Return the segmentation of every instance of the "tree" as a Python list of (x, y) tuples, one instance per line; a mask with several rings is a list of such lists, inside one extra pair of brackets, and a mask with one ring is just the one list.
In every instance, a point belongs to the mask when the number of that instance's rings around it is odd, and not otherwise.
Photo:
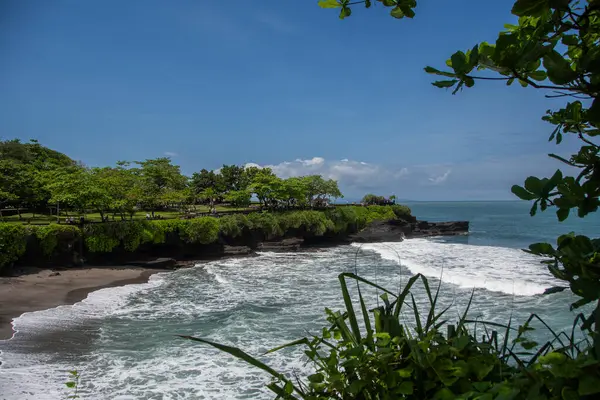
[(307, 202), (310, 206), (314, 206), (318, 204), (324, 204), (327, 199), (331, 197), (336, 198), (341, 198), (343, 196), (338, 187), (337, 181), (332, 179), (324, 180), (322, 176), (318, 175), (302, 176), (306, 190), (306, 198)]
[(47, 208), (50, 195), (44, 188), (45, 184), (43, 175), (60, 168), (72, 166), (76, 164), (73, 160), (61, 153), (40, 145), (37, 141), (32, 140), (26, 144), (17, 139), (12, 140), (0, 141), (0, 194), (0, 208), (9, 205), (15, 206), (20, 215), (19, 207), (25, 207), (35, 209)]
[(241, 190), (245, 189), (244, 184), (244, 168), (239, 166), (233, 165), (223, 165), (220, 171), (220, 174), (222, 177), (224, 185), (224, 189), (226, 192), (229, 191)]
[(297, 206), (301, 206), (306, 205), (307, 201), (307, 186), (305, 180), (299, 177), (291, 177), (284, 180), (282, 187), (282, 192), (279, 197), (284, 201), (285, 201), (288, 207)]
[(214, 188), (210, 187), (209, 187), (200, 192), (198, 196), (202, 201), (207, 202), (211, 206), (209, 207), (213, 207), (215, 202), (218, 195), (218, 194)]
[(170, 158), (164, 157), (163, 158), (151, 159), (135, 162), (139, 167), (139, 174), (141, 179), (142, 193), (142, 201), (145, 206), (151, 210), (153, 215), (156, 208), (163, 207), (173, 203), (174, 199), (180, 199), (184, 197), (181, 192), (186, 189), (188, 180), (180, 171), (180, 167), (172, 164)]
[(109, 209), (116, 213), (120, 214), (121, 219), (125, 219), (126, 214), (132, 218), (136, 211), (137, 205), (142, 201), (142, 190), (143, 190), (138, 169), (127, 168), (131, 165), (127, 162), (118, 162), (116, 168), (107, 167), (101, 168), (95, 168), (91, 170), (100, 187), (107, 192), (110, 198), (110, 202)]
[(198, 195), (208, 188), (212, 188), (218, 195), (222, 194), (225, 190), (225, 186), (222, 175), (218, 174), (211, 170), (202, 169), (199, 173), (194, 173), (191, 178), (190, 185), (196, 195)]
[(244, 168), (240, 183), (241, 189), (247, 189), (252, 183), (254, 179), (259, 173), (268, 174), (273, 174), (273, 171), (269, 168), (261, 168), (253, 166), (249, 167)]
[(379, 196), (374, 194), (367, 194), (362, 198), (361, 203), (363, 203), (367, 205), (391, 205), (395, 203), (396, 196), (390, 196), (388, 199), (383, 196)]
[[(555, 209), (559, 222), (572, 216), (571, 210), (577, 210), (577, 216), (582, 218), (598, 210), (600, 191), (600, 159), (598, 155), (599, 145), (594, 140), (600, 133), (600, 1), (554, 0), (516, 0), (511, 12), (519, 18), (518, 25), (507, 25), (507, 30), (500, 33), (494, 44), (480, 43), (465, 51), (457, 51), (445, 62), (449, 69), (441, 70), (426, 66), (425, 72), (450, 79), (432, 82), (435, 87), (452, 89), (453, 95), (465, 88), (471, 88), (479, 81), (500, 81), (510, 85), (517, 81), (522, 87), (546, 91), (546, 98), (564, 98), (566, 102), (563, 108), (548, 111), (542, 119), (555, 127), (548, 140), (561, 144), (564, 135), (573, 135), (582, 142), (578, 152), (566, 157), (555, 154), (549, 156), (577, 170), (576, 176), (567, 176), (559, 169), (549, 178), (528, 177), (523, 186), (514, 185), (511, 190), (519, 198), (533, 202), (530, 214), (534, 216), (538, 210)], [(546, 262), (553, 276), (568, 283), (573, 293), (581, 298), (570, 306), (574, 309), (590, 303), (595, 303), (594, 311), (585, 317), (582, 327), (589, 332), (593, 340), (593, 352), (596, 359), (600, 359), (600, 240), (572, 234), (558, 237), (556, 248), (546, 242), (530, 245), (529, 252), (549, 258)], [(395, 18), (413, 17), (416, 0), (379, 0)], [(372, 1), (324, 0), (318, 3), (323, 8), (340, 8), (341, 19), (351, 15), (351, 5), (362, 3), (369, 8)], [(491, 75), (476, 75), (474, 71), (488, 71)]]
[[(16, 205), (18, 211), (20, 205), (28, 198), (31, 197), (31, 187), (29, 184), (32, 178), (30, 167), (24, 164), (15, 162), (12, 160), (0, 159), (0, 208), (12, 204)], [(20, 217), (20, 210), (18, 212)]]
[(87, 208), (92, 208), (99, 212), (103, 219), (105, 213), (110, 207), (112, 199), (105, 187), (100, 182), (97, 174), (90, 170), (79, 166), (73, 166), (55, 170), (49, 174), (47, 188), (51, 195), (50, 201), (54, 203), (61, 203), (76, 209), (85, 214)]
[(251, 203), (251, 199), (252, 193), (248, 190), (241, 190), (237, 191), (232, 191), (228, 192), (225, 196), (225, 200), (231, 205), (237, 207), (248, 207)]
[(249, 188), (250, 192), (255, 194), (261, 204), (267, 207), (271, 206), (278, 200), (283, 188), (283, 180), (276, 176), (269, 170), (262, 170), (257, 173)]
[(337, 181), (332, 179), (330, 179), (325, 182), (324, 195), (325, 196), (331, 198), (337, 199), (339, 198), (343, 198), (343, 195), (339, 189)]

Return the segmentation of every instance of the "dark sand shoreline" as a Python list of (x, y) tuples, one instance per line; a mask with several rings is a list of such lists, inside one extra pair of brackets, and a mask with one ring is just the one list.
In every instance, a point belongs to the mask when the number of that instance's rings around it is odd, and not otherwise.
[[(69, 305), (82, 301), (90, 293), (101, 289), (132, 284), (146, 283), (152, 274), (173, 270), (138, 267), (130, 266), (103, 266), (61, 269), (56, 272), (50, 269), (34, 268), (22, 268), (21, 275), (16, 277), (0, 277), (0, 341), (10, 339), (13, 335), (12, 320), (27, 312), (40, 311), (63, 305)], [(369, 243), (401, 241), (405, 239), (445, 235), (460, 235), (468, 233), (468, 222), (464, 221), (433, 223), (418, 221), (408, 226), (410, 232), (406, 231), (406, 221), (375, 222), (359, 233), (337, 241), (325, 241), (302, 248), (303, 239), (296, 238), (270, 242), (263, 242), (261, 247), (262, 251), (315, 251), (329, 247), (335, 247), (353, 242), (360, 243)], [(191, 266), (204, 262), (233, 257), (251, 257), (257, 255), (248, 247), (241, 246), (235, 247), (226, 246), (226, 251), (222, 254), (185, 261), (176, 262), (180, 267)]]
[(135, 284), (146, 283), (153, 274), (167, 270), (128, 267), (86, 267), (57, 271), (60, 275), (51, 276), (55, 271), (49, 269), (29, 268), (27, 274), (16, 277), (0, 277), (0, 341), (11, 339), (14, 333), (12, 326), (12, 321), (24, 313), (44, 310), (63, 305), (70, 305), (82, 301), (92, 292), (106, 288)]

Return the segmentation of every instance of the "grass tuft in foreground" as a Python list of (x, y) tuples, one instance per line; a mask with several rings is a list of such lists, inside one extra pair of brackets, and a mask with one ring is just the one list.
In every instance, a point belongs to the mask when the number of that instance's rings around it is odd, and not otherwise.
[[(326, 310), (328, 326), (319, 334), (306, 337), (270, 350), (274, 352), (288, 347), (303, 346), (305, 354), (314, 368), (314, 374), (293, 380), (240, 349), (189, 336), (183, 338), (214, 347), (243, 360), (271, 375), (274, 379), (267, 386), (280, 399), (438, 399), (593, 399), (600, 393), (600, 365), (591, 353), (589, 341), (577, 342), (574, 333), (579, 319), (575, 320), (572, 335), (556, 334), (534, 314), (522, 326), (514, 327), (511, 320), (505, 325), (467, 320), (471, 299), (459, 320), (451, 324), (447, 318), (448, 308), (438, 311), (437, 305), (440, 286), (434, 292), (430, 287), (428, 279), (420, 274), (412, 277), (400, 291), (395, 293), (352, 273), (341, 273), (339, 278), (345, 309), (341, 311)], [(362, 284), (381, 290), (382, 305), (368, 310), (360, 289)], [(551, 337), (546, 343), (539, 344), (529, 339), (533, 320), (541, 321), (549, 330)], [(429, 299), (424, 311), (417, 305), (411, 290), (420, 282)], [(349, 283), (356, 283), (358, 290), (358, 308), (350, 295)], [(481, 340), (477, 336), (477, 325), (482, 330)]]

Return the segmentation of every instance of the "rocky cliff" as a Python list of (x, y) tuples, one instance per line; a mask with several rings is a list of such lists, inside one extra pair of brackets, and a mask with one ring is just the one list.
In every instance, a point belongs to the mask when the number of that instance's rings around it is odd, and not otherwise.
[(463, 235), (468, 233), (469, 225), (468, 221), (434, 223), (416, 220), (413, 216), (409, 218), (370, 222), (362, 231), (353, 226), (336, 233), (327, 231), (322, 235), (316, 235), (304, 229), (289, 229), (282, 237), (267, 237), (260, 230), (244, 229), (240, 235), (233, 237), (220, 234), (218, 242), (209, 244), (187, 243), (177, 235), (168, 235), (164, 243), (143, 243), (135, 251), (128, 251), (120, 245), (108, 253), (95, 253), (87, 251), (79, 242), (65, 246), (50, 259), (45, 258), (42, 252), (34, 242), (28, 246), (28, 250), (8, 274), (19, 274), (20, 266), (67, 266), (81, 265), (81, 261), (88, 265), (131, 265), (162, 269), (193, 264), (197, 261), (218, 259), (224, 257), (253, 255), (258, 251), (299, 251), (353, 243), (394, 242), (412, 238), (446, 235)]

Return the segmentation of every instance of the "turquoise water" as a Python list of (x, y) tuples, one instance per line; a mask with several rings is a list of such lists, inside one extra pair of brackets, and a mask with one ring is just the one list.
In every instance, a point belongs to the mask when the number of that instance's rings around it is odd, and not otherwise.
[(600, 233), (600, 215), (592, 214), (583, 219), (579, 218), (574, 212), (566, 221), (560, 222), (556, 219), (556, 214), (549, 209), (544, 212), (539, 212), (533, 217), (529, 216), (530, 203), (521, 201), (505, 201), (501, 202), (420, 202), (408, 203), (414, 215), (423, 220), (436, 221), (470, 220), (470, 234), (467, 242), (472, 245), (485, 245), (518, 248), (526, 248), (529, 244), (542, 241), (553, 243), (559, 235), (573, 232), (596, 238)]
[[(311, 253), (262, 253), (258, 257), (223, 260), (172, 273), (155, 275), (149, 283), (99, 290), (80, 303), (22, 315), (13, 322), (18, 332), (12, 340), (1, 342), (0, 399), (53, 399), (65, 397), (64, 383), (69, 369), (77, 368), (82, 374), (82, 399), (265, 399), (274, 398), (263, 388), (269, 377), (245, 364), (212, 349), (175, 338), (174, 334), (190, 334), (241, 347), (253, 355), (259, 355), (270, 348), (320, 330), (325, 324), (323, 307), (339, 309), (342, 305), (337, 274), (357, 270), (359, 274), (397, 291), (413, 273), (423, 273), (435, 285), (442, 283), (440, 308), (450, 304), (449, 319), (459, 318), (473, 290), (475, 295), (470, 317), (505, 323), (509, 317), (521, 322), (532, 313), (538, 313), (556, 330), (570, 329), (574, 315), (567, 310), (574, 297), (567, 292), (549, 296), (540, 295), (546, 288), (557, 284), (536, 258), (519, 250), (532, 242), (552, 239), (559, 234), (573, 231), (594, 236), (600, 226), (597, 216), (561, 224), (549, 213), (530, 219), (527, 204), (518, 202), (474, 202), (470, 203), (411, 203), (411, 208), (419, 218), (433, 221), (471, 220), (471, 234), (463, 237), (415, 239), (402, 242), (339, 247)], [(281, 372), (305, 374), (311, 372), (300, 351), (288, 350), (261, 358)], [(415, 296), (420, 306), (426, 308), (426, 296), (418, 287)], [(377, 292), (365, 290), (371, 306), (377, 303)], [(546, 331), (539, 330), (535, 333), (540, 341), (550, 336)]]

